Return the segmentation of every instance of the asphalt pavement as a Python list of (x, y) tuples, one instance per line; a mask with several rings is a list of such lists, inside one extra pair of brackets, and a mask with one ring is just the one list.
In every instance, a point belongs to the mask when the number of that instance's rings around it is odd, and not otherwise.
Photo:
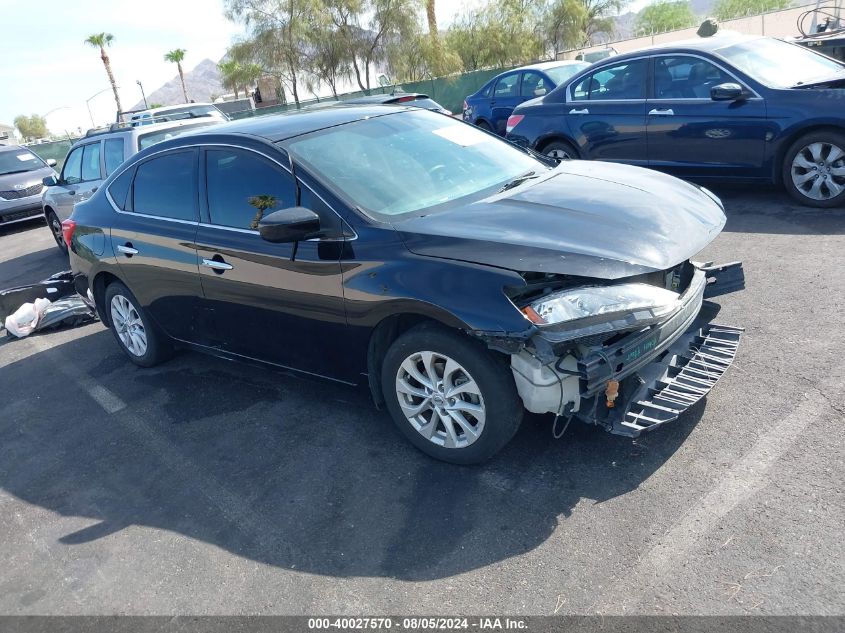
[[(486, 466), (456, 467), (433, 461), (413, 449), (359, 390), (185, 352), (153, 370), (132, 366), (100, 323), (0, 344), (0, 614), (596, 614), (845, 614), (845, 462), (845, 210), (813, 210), (794, 205), (778, 189), (720, 189), (729, 216), (726, 229), (700, 257), (720, 261), (744, 260), (747, 290), (720, 298), (719, 322), (747, 328), (736, 362), (712, 393), (681, 419), (635, 441), (574, 423), (561, 440), (553, 441), (550, 417), (529, 416), (511, 445)], [(0, 288), (35, 281), (67, 266), (45, 225), (37, 222), (0, 230)]]

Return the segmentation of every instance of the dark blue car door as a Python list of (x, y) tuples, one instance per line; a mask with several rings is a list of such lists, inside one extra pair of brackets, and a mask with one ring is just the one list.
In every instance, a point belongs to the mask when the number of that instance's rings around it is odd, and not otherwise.
[[(666, 54), (653, 57), (653, 80), (647, 106), (647, 121), (649, 166), (670, 172), (682, 177), (762, 177), (766, 134), (768, 129), (765, 101), (719, 64), (696, 55)], [(746, 88), (746, 96), (736, 101), (714, 101), (710, 95), (711, 88), (722, 83), (737, 83)]]
[(582, 158), (616, 161), (646, 166), (648, 160), (646, 133), (645, 101), (648, 70), (648, 59), (640, 58), (606, 65), (589, 74), (575, 80), (565, 91), (566, 101), (563, 112), (571, 137), (577, 144)]
[(491, 116), (491, 124), (495, 132), (501, 135), (505, 135), (507, 120), (515, 108), (524, 100), (520, 94), (520, 86), (521, 72), (513, 72), (501, 76), (494, 85), (490, 100)]

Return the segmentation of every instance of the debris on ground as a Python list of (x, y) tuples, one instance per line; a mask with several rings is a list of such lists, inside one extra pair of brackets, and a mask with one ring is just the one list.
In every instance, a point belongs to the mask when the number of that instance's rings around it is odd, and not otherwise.
[(23, 338), (34, 332), (64, 326), (78, 326), (97, 319), (94, 311), (74, 289), (70, 270), (53, 275), (40, 283), (0, 291), (0, 326), (4, 325), (8, 335)]

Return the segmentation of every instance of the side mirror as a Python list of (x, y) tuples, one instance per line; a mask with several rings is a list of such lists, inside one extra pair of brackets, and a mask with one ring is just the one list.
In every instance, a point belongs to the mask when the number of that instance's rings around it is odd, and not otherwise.
[(51, 158), (46, 161), (47, 166), (51, 167), (55, 167), (57, 163), (58, 162), (54, 159)]
[(544, 88), (539, 88), (534, 90), (534, 95), (538, 97), (541, 96), (545, 95), (548, 91)]
[(734, 101), (743, 97), (744, 93), (742, 86), (735, 83), (724, 83), (711, 87), (710, 91), (711, 99), (717, 101)]
[[(49, 187), (56, 186), (59, 182), (57, 176), (53, 175), (42, 178), (42, 183), (45, 187)], [(55, 161), (54, 162), (55, 165)]]
[(302, 207), (293, 207), (273, 212), (266, 216), (259, 222), (258, 229), (261, 236), (264, 240), (274, 243), (297, 242), (308, 238), (319, 232), (320, 228), (319, 216), (309, 209)]

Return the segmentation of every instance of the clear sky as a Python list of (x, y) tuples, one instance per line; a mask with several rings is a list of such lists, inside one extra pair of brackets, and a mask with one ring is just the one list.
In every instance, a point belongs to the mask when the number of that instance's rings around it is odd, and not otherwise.
[[(86, 105), (88, 99), (95, 124), (100, 125), (114, 121), (114, 102), (98, 51), (82, 43), (88, 35), (103, 31), (112, 33), (116, 39), (108, 51), (124, 107), (128, 108), (142, 98), (135, 80), (140, 80), (148, 94), (176, 75), (175, 65), (163, 61), (163, 54), (175, 48), (186, 48), (185, 71), (206, 58), (219, 61), (231, 41), (243, 32), (242, 27), (224, 18), (221, 0), (0, 0), (0, 123), (11, 124), (17, 114), (47, 114), (48, 127), (55, 133), (92, 126)], [(436, 0), (439, 26), (447, 27), (455, 14), (484, 0)], [(635, 0), (630, 6), (636, 11), (650, 0)]]

